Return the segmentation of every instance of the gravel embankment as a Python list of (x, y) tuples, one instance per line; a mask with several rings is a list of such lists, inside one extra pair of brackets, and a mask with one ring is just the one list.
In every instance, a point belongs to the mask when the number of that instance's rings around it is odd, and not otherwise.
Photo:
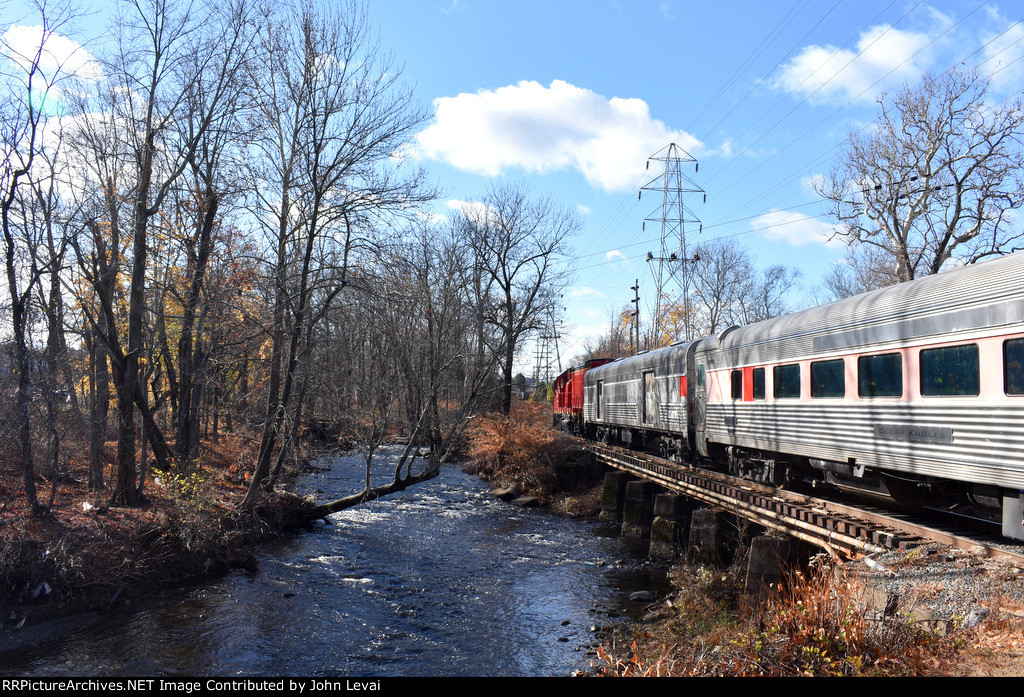
[(953, 623), (957, 626), (972, 626), (998, 612), (1024, 619), (1024, 568), (1005, 560), (984, 558), (966, 551), (931, 545), (904, 552), (893, 552), (877, 555), (844, 566), (847, 576), (861, 580), (873, 606), (883, 613), (909, 615), (926, 622), (932, 622), (941, 628)]

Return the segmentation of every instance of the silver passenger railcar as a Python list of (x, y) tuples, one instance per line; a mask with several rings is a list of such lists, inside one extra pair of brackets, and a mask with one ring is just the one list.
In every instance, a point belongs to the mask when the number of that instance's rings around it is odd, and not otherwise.
[(689, 399), (693, 403), (692, 438), (700, 455), (727, 464), (737, 474), (779, 484), (798, 473), (814, 473), (835, 485), (878, 490), (898, 498), (938, 498), (963, 494), (977, 503), (1002, 509), (1003, 534), (1024, 540), (1024, 252), (920, 279), (742, 328), (732, 328), (693, 345)]
[(680, 343), (615, 361), (587, 371), (584, 377), (584, 405), (583, 416), (587, 436), (608, 442), (615, 441), (636, 447), (656, 450), (665, 456), (680, 459), (689, 451), (687, 403), (687, 360), (692, 357), (693, 343)]

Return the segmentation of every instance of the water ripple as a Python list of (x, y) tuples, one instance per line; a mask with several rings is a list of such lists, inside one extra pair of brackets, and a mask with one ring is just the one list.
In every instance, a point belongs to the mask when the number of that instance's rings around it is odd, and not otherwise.
[[(526, 676), (565, 675), (590, 663), (581, 648), (590, 642), (595, 606), (618, 608), (640, 580), (660, 584), (660, 578), (636, 573), (637, 560), (621, 566), (613, 560), (632, 559), (624, 542), (602, 534), (595, 524), (559, 518), (541, 511), (520, 509), (488, 497), (487, 485), (450, 466), (435, 479), (394, 496), (331, 515), (332, 522), (265, 551), (259, 575), (234, 574), (202, 586), (176, 591), (117, 611), (88, 628), (22, 654), (0, 655), (0, 673), (7, 675), (111, 675), (482, 676)], [(301, 484), (299, 491), (318, 491), (319, 501), (339, 497), (360, 489), (363, 473), (357, 457), (335, 459), (330, 470), (317, 473)]]

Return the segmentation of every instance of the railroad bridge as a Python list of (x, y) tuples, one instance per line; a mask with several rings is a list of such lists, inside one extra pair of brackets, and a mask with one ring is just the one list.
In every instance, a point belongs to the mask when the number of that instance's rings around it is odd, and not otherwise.
[(717, 564), (727, 561), (728, 550), (739, 544), (750, 544), (747, 586), (777, 582), (787, 564), (821, 550), (838, 559), (853, 559), (887, 551), (907, 549), (928, 542), (937, 542), (989, 555), (993, 552), (972, 540), (863, 507), (856, 508), (766, 486), (645, 454), (601, 444), (589, 443), (585, 447), (597, 463), (613, 468), (605, 474), (601, 519), (621, 522), (624, 536), (650, 538), (650, 556), (670, 559), (684, 553), (690, 561)]

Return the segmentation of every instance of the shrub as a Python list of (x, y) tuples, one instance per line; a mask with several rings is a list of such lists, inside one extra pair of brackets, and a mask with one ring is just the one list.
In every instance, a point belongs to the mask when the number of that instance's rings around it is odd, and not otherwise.
[(571, 439), (551, 427), (551, 408), (549, 404), (532, 402), (513, 402), (511, 416), (491, 415), (479, 417), (467, 433), (468, 454), (473, 463), (471, 469), (485, 479), (518, 483), (525, 491), (541, 496), (548, 496), (558, 487), (553, 467), (564, 459), (572, 446)]
[(961, 645), (960, 636), (940, 636), (900, 617), (881, 617), (861, 604), (849, 584), (836, 578), (829, 563), (821, 563), (791, 575), (786, 584), (760, 603), (741, 593), (736, 573), (688, 568), (680, 571), (676, 584), (682, 582), (667, 620), (618, 636), (599, 650), (595, 674), (604, 676), (681, 675), (726, 676), (918, 676), (933, 674)]

